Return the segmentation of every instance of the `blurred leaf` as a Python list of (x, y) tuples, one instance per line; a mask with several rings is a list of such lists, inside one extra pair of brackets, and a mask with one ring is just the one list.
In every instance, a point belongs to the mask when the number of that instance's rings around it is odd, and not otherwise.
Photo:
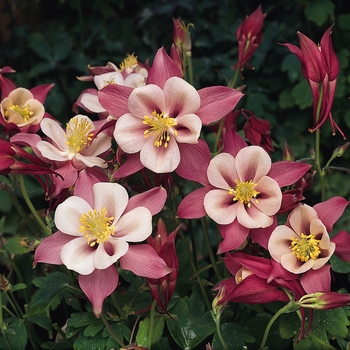
[(1, 350), (18, 350), (26, 348), (27, 340), (27, 331), (23, 319), (16, 318), (12, 317), (4, 320), (6, 325), (5, 331), (6, 337), (9, 343), (5, 340), (3, 335), (0, 332), (0, 338)]
[(300, 68), (300, 60), (293, 54), (287, 54), (284, 58), (282, 62), (281, 69), (283, 72), (287, 72), (289, 80), (292, 83), (296, 82), (300, 74), (301, 69)]
[(173, 338), (180, 347), (192, 349), (194, 347), (204, 340), (207, 336), (215, 332), (216, 326), (209, 311), (205, 311), (206, 309), (203, 301), (197, 293), (193, 293), (190, 297), (186, 297), (178, 300), (174, 307), (169, 310), (174, 317), (174, 319), (166, 319), (167, 326)]
[(29, 250), (26, 243), (28, 241), (24, 238), (22, 237), (14, 237), (7, 240), (6, 239), (5, 247), (10, 253), (17, 254), (24, 254), (28, 252)]
[(306, 7), (304, 12), (307, 18), (315, 23), (319, 26), (321, 26), (326, 22), (328, 17), (333, 17), (334, 15), (334, 4), (329, 0), (315, 0), (307, 3)]
[(287, 90), (283, 90), (279, 96), (279, 105), (282, 109), (286, 109), (291, 108), (295, 105), (295, 102), (290, 90), (288, 89), (289, 90), (285, 89)]
[(35, 33), (32, 33), (28, 36), (29, 46), (35, 53), (43, 59), (48, 62), (52, 62), (53, 60), (51, 53), (51, 49), (43, 34), (38, 32), (33, 32)]
[(32, 297), (31, 301), (28, 305), (28, 310), (25, 316), (28, 317), (41, 314), (50, 306), (53, 301), (53, 299), (64, 292), (69, 284), (69, 277), (64, 274), (60, 272), (54, 272), (45, 277), (38, 277), (33, 280), (33, 284), (40, 288), (37, 290)]
[[(220, 326), (221, 330), (222, 336), (227, 346), (231, 350), (241, 350), (246, 348), (246, 343), (255, 343), (255, 338), (242, 327), (240, 325), (233, 323), (225, 323)], [(224, 349), (220, 340), (216, 332), (215, 333), (212, 344), (215, 350), (222, 350)]]
[(331, 259), (332, 271), (339, 273), (350, 273), (350, 264), (344, 261), (335, 255), (332, 255)]
[(348, 13), (344, 14), (341, 14), (339, 15), (337, 23), (338, 23), (340, 29), (345, 30), (346, 30), (350, 31), (350, 14)]
[(301, 110), (312, 106), (313, 100), (312, 102), (312, 97), (311, 90), (306, 80), (303, 80), (293, 87), (291, 94), (295, 100), (295, 103), (299, 106)]
[(42, 74), (47, 73), (55, 69), (55, 66), (51, 63), (43, 62), (39, 62), (39, 63), (32, 67), (28, 73), (28, 77), (32, 78), (37, 76), (38, 75)]
[(27, 287), (27, 285), (23, 283), (19, 283), (17, 284), (13, 286), (12, 285), (11, 292), (12, 293), (18, 290), (26, 289)]
[[(150, 318), (148, 317), (144, 319), (139, 323), (139, 328), (136, 337), (136, 341), (139, 347), (140, 346), (147, 347), (148, 345), (149, 330), (150, 324)], [(155, 317), (154, 319), (154, 323), (152, 336), (152, 344), (157, 343), (161, 337), (163, 332), (164, 326), (164, 318), (160, 317)]]

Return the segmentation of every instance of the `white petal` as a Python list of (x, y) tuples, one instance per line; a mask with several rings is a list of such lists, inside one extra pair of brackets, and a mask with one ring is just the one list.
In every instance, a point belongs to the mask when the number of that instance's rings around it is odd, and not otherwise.
[(105, 269), (113, 264), (121, 257), (125, 255), (129, 248), (128, 242), (111, 237), (105, 243), (99, 244), (95, 252), (94, 259), (94, 266), (98, 269)]

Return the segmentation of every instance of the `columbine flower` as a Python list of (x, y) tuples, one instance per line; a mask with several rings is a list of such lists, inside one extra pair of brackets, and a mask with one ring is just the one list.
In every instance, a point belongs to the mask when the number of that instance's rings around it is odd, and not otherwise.
[(350, 294), (344, 294), (336, 292), (318, 292), (310, 294), (304, 295), (300, 300), (296, 302), (300, 307), (321, 310), (327, 310), (336, 308), (350, 305)]
[(333, 24), (324, 34), (319, 45), (316, 44), (302, 33), (298, 32), (298, 36), (300, 45), (300, 49), (294, 45), (290, 44), (283, 44), (293, 53), (297, 56), (301, 63), (302, 73), (309, 83), (313, 97), (313, 119), (314, 125), (308, 131), (313, 132), (322, 126), (327, 119), (331, 122), (333, 135), (336, 128), (345, 139), (344, 133), (339, 128), (332, 118), (331, 109), (335, 93), (338, 73), (339, 73), (339, 63), (332, 44), (331, 35)]
[(177, 77), (172, 77), (166, 81), (163, 89), (156, 85), (151, 84), (136, 89), (130, 94), (128, 102), (130, 113), (125, 114), (119, 118), (115, 126), (114, 137), (124, 152), (133, 154), (134, 153), (140, 152), (140, 161), (147, 168), (157, 173), (163, 173), (170, 172), (176, 169), (180, 161), (180, 151), (179, 144), (183, 143), (190, 144), (196, 144), (199, 136), (202, 124), (200, 118), (195, 114), (200, 106), (200, 98), (198, 92), (192, 86), (182, 79)]
[(25, 132), (36, 132), (39, 128), (39, 124), (45, 116), (45, 110), (43, 103), (49, 90), (53, 87), (53, 84), (43, 85), (37, 87), (30, 90), (23, 88), (18, 88), (8, 79), (0, 75), (0, 77), (2, 88), (2, 100), (0, 104), (0, 109), (1, 115), (0, 122), (5, 128), (8, 133)]
[(243, 70), (245, 64), (251, 69), (249, 61), (251, 57), (259, 45), (262, 39), (262, 28), (264, 19), (266, 15), (262, 13), (261, 5), (259, 5), (257, 9), (241, 23), (237, 29), (236, 34), (238, 45), (239, 61), (231, 67), (235, 70), (238, 69)]
[(118, 282), (118, 274), (114, 265), (119, 259), (121, 267), (130, 270), (139, 275), (152, 278), (159, 278), (169, 273), (169, 269), (164, 262), (149, 245), (129, 245), (129, 242), (135, 243), (144, 241), (152, 232), (152, 215), (160, 211), (164, 205), (166, 194), (163, 189), (155, 189), (129, 200), (127, 192), (121, 185), (114, 183), (97, 183), (92, 187), (93, 196), (85, 195), (86, 199), (76, 195), (70, 197), (58, 206), (55, 213), (55, 225), (59, 231), (43, 240), (36, 250), (34, 258), (34, 266), (39, 262), (44, 262), (52, 264), (64, 264), (69, 269), (75, 271), (80, 275), (79, 284), (92, 302), (96, 316), (101, 314), (103, 299), (113, 292)]
[(307, 205), (299, 205), (291, 212), (288, 220), (290, 227), (283, 225), (278, 226), (272, 233), (269, 242), (268, 248), (271, 255), (276, 261), (280, 262), (285, 269), (296, 274), (303, 273), (311, 269), (315, 270), (326, 264), (335, 250), (335, 244), (330, 241), (329, 235), (324, 225), (318, 217), (316, 210)]
[(311, 165), (285, 161), (272, 163), (268, 153), (258, 146), (248, 146), (236, 132), (232, 131), (225, 136), (225, 152), (217, 155), (211, 160), (207, 169), (207, 184), (203, 187), (196, 190), (183, 199), (179, 206), (177, 216), (183, 218), (199, 218), (206, 214), (219, 224), (220, 233), (224, 239), (219, 248), (219, 254), (237, 248), (243, 244), (249, 234), (252, 239), (264, 247), (267, 247), (268, 238), (276, 224), (275, 215), (280, 208), (282, 197), (280, 188), (291, 184), (298, 180), (310, 167)]
[[(343, 197), (334, 197), (326, 201), (318, 204), (313, 207), (301, 204), (291, 211), (286, 225), (281, 225), (275, 228), (271, 235), (268, 244), (268, 249), (272, 258), (278, 262), (287, 270), (295, 274), (303, 274), (301, 278), (301, 283), (304, 289), (308, 294), (317, 291), (329, 291), (330, 285), (330, 275), (329, 271), (330, 265), (326, 265), (333, 253), (337, 253), (335, 241), (339, 238), (340, 243), (344, 236), (344, 230), (330, 240), (329, 232), (331, 232), (333, 225), (343, 213), (348, 203)], [(343, 257), (348, 257), (350, 254), (342, 254), (342, 249), (339, 254)]]

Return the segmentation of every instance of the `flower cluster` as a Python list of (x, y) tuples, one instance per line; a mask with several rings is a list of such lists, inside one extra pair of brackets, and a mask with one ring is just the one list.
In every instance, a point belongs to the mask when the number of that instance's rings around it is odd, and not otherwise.
[[(177, 288), (181, 264), (178, 247), (186, 248), (205, 301), (210, 305), (196, 266), (196, 236), (201, 234), (196, 218), (201, 221), (213, 274), (210, 285), (217, 294), (212, 303), (212, 313), (223, 348), (227, 348), (220, 330), (220, 320), (229, 303), (264, 304), (278, 301), (285, 304), (295, 300), (294, 308), (301, 309), (302, 326), (298, 340), (304, 335), (305, 308), (320, 309), (333, 308), (349, 304), (348, 294), (335, 301), (336, 295), (332, 288), (332, 260), (334, 255), (350, 263), (350, 236), (345, 230), (332, 234), (334, 224), (340, 219), (349, 202), (340, 195), (324, 200), (312, 206), (301, 202), (307, 199), (303, 192), (311, 186), (316, 172), (324, 178), (317, 151), (313, 161), (296, 161), (289, 147), (285, 146), (282, 160), (274, 155), (270, 123), (238, 105), (245, 97), (241, 89), (225, 86), (212, 86), (196, 90), (186, 72), (191, 54), (190, 27), (180, 20), (174, 20), (174, 43), (169, 56), (164, 47), (157, 51), (151, 64), (139, 62), (134, 54), (129, 54), (119, 67), (109, 61), (106, 66), (88, 67), (89, 75), (77, 78), (82, 81), (95, 83), (95, 87), (84, 90), (74, 103), (73, 110), (76, 114), (64, 125), (45, 111), (44, 102), (53, 84), (43, 85), (28, 90), (17, 86), (2, 74), (13, 72), (8, 66), (0, 70), (1, 93), (0, 118), (2, 137), (0, 141), (0, 173), (12, 176), (32, 174), (44, 188), (47, 201), (46, 223), (32, 210), (42, 229), (42, 234), (35, 233), (37, 241), (32, 264), (38, 269), (39, 263), (62, 266), (75, 273), (77, 285), (89, 300), (96, 318), (112, 315), (116, 310), (104, 301), (125, 285), (123, 277), (127, 271), (145, 279), (143, 288), (149, 292), (150, 305), (138, 311), (142, 314), (150, 311), (152, 328), (155, 314), (172, 319), (172, 304), (183, 294)], [(283, 44), (301, 60), (303, 74), (311, 88), (314, 102), (313, 125), (310, 131), (317, 133), (326, 120), (344, 135), (332, 118), (331, 110), (339, 69), (338, 61), (333, 48), (329, 27), (318, 46), (299, 32), (300, 49), (290, 44)], [(241, 72), (261, 42), (264, 15), (260, 5), (237, 29), (239, 59), (232, 69)], [(217, 233), (217, 244), (211, 244), (207, 227)], [(241, 131), (237, 120), (243, 115), (246, 121)], [(221, 261), (227, 278), (223, 279), (218, 267)], [(184, 241), (183, 245), (176, 244), (179, 233)], [(216, 143), (208, 142), (208, 134), (214, 136)]]

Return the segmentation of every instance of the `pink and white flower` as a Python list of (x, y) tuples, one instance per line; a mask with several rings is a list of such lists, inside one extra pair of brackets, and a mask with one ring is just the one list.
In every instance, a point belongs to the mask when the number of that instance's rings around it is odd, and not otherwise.
[[(80, 286), (92, 302), (95, 314), (99, 316), (101, 312), (103, 299), (116, 288), (118, 281), (118, 275), (114, 265), (119, 259), (121, 267), (130, 270), (139, 275), (151, 278), (160, 278), (171, 271), (150, 245), (128, 245), (134, 243), (142, 242), (152, 234), (152, 215), (160, 211), (164, 204), (166, 197), (165, 189), (159, 188), (153, 189), (129, 199), (127, 192), (121, 185), (114, 183), (96, 183), (92, 189), (92, 196), (82, 192), (83, 197), (76, 195), (70, 197), (58, 206), (55, 213), (55, 224), (58, 229), (56, 233), (44, 239), (35, 252), (34, 265), (41, 261), (52, 264), (63, 264), (69, 269), (75, 271), (80, 275), (79, 280)], [(104, 275), (114, 278), (103, 280)]]

